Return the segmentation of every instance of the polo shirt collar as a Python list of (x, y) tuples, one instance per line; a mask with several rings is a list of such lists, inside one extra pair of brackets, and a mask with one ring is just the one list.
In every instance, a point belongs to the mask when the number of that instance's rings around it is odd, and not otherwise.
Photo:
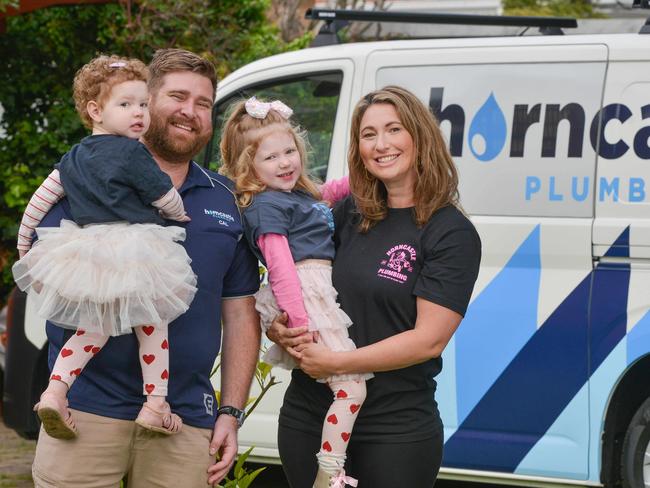
[(183, 192), (195, 187), (214, 187), (215, 183), (206, 171), (199, 164), (194, 161), (190, 161), (190, 167), (186, 178), (179, 191), (179, 192)]

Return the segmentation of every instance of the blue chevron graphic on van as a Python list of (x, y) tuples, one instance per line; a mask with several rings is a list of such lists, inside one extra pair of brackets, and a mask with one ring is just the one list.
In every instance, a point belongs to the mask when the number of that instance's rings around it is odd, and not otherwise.
[[(629, 264), (615, 263), (600, 263), (593, 273), (594, 278), (591, 305), (590, 352), (590, 374), (594, 372), (606, 357), (625, 336), (627, 323), (627, 305), (629, 286), (630, 268)], [(605, 256), (629, 257), (629, 227), (619, 237), (607, 252)]]
[(650, 344), (650, 311), (648, 311), (634, 326), (627, 335), (627, 363), (630, 364), (647, 353), (647, 344)]
[[(518, 353), (445, 444), (443, 464), (448, 467), (514, 472), (520, 462), (543, 435), (587, 381), (590, 376), (625, 335), (627, 301), (630, 273), (629, 265), (614, 263), (600, 263), (564, 300)], [(618, 257), (625, 253), (621, 251), (629, 247), (629, 229), (625, 229), (612, 246)], [(588, 323), (590, 296), (592, 305), (591, 324)]]
[(537, 330), (537, 307), (541, 268), (540, 255), (540, 226), (537, 225), (497, 275), (473, 302), (455, 336), (456, 360), (456, 383), (463, 386), (458, 391), (457, 405), (459, 423), (463, 421), (489, 388), (524, 345)]

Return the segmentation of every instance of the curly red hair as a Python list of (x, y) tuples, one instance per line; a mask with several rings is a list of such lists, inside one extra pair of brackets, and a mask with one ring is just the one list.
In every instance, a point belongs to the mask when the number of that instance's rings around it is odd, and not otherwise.
[(77, 71), (73, 85), (73, 96), (75, 103), (75, 107), (84, 125), (92, 130), (93, 122), (87, 111), (87, 103), (94, 100), (101, 108), (109, 96), (113, 86), (126, 81), (148, 81), (149, 73), (147, 66), (141, 60), (130, 58), (126, 58), (115, 55), (100, 55), (89, 62)]

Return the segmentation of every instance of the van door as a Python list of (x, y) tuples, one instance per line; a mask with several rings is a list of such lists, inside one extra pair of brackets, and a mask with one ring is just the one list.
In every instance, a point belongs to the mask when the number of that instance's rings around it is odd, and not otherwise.
[[(607, 63), (607, 46), (595, 44), (570, 45), (564, 38), (527, 39), (463, 40), (464, 46), (458, 49), (459, 40), (441, 41), (434, 47), (374, 52), (369, 59), (364, 85), (370, 89), (396, 83), (414, 91), (437, 114), (459, 171), (461, 203), (480, 233), (484, 247), (481, 270), (467, 315), (443, 355), (444, 365), (436, 395), (445, 427), (444, 471), (486, 470), (522, 475), (584, 480), (589, 479), (588, 314), (595, 168), (596, 158), (589, 137), (590, 122), (600, 109)], [(491, 41), (501, 45), (486, 46)]]
[[(591, 136), (598, 145), (597, 171), (593, 236), (593, 252), (595, 263), (590, 332), (591, 355), (590, 368), (592, 372), (590, 396), (594, 414), (592, 432), (599, 433), (603, 430), (607, 409), (612, 403), (612, 389), (619, 383), (625, 371), (650, 352), (650, 86), (650, 46), (648, 36), (638, 36), (633, 45), (625, 45), (623, 49), (611, 48), (607, 79), (600, 119), (592, 124)], [(639, 406), (626, 394), (617, 404), (633, 412)], [(644, 462), (647, 484), (649, 459), (647, 451)], [(613, 439), (618, 432), (605, 432), (606, 440)], [(592, 446), (598, 457), (602, 451), (599, 443)], [(611, 464), (621, 462), (616, 458), (611, 460)]]

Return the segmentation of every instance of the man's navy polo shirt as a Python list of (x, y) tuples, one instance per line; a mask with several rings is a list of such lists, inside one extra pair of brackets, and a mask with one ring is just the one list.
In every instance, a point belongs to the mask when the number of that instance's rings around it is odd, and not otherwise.
[[(169, 325), (170, 358), (169, 401), (174, 412), (178, 413), (186, 424), (201, 428), (213, 428), (216, 417), (216, 402), (209, 376), (220, 347), (221, 333), (221, 299), (249, 296), (257, 291), (259, 284), (258, 264), (243, 237), (240, 215), (231, 190), (231, 182), (221, 175), (202, 169), (198, 164), (192, 163), (186, 180), (180, 190), (188, 214), (192, 220), (186, 224), (168, 223), (185, 227), (187, 236), (183, 245), (192, 260), (191, 265), (198, 278), (198, 290), (188, 311)], [(68, 398), (72, 408), (107, 417), (129, 420), (135, 419), (144, 401), (141, 370), (138, 355), (138, 344), (134, 333), (123, 336), (112, 337), (100, 352), (92, 358), (69, 392)], [(51, 369), (62, 345), (73, 332), (48, 323), (46, 328), (49, 341), (49, 364)], [(72, 220), (68, 203), (64, 198), (44, 219), (41, 225), (45, 227), (58, 226), (62, 218)]]

